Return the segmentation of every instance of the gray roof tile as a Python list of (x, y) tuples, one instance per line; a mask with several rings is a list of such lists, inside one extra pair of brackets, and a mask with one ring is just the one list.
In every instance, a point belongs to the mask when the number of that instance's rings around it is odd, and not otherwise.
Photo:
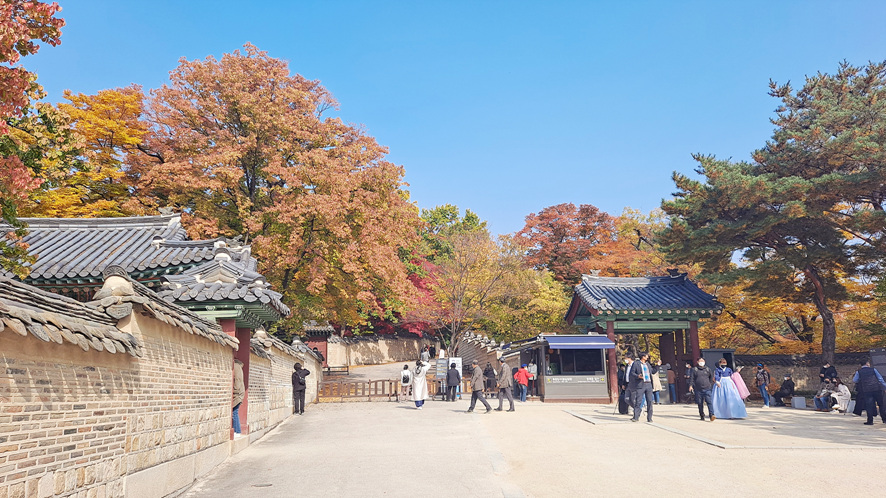
[[(29, 253), (37, 256), (37, 262), (33, 265), (27, 281), (58, 280), (99, 277), (104, 269), (112, 265), (120, 266), (131, 274), (146, 270), (211, 261), (215, 253), (215, 242), (221, 239), (193, 241), (188, 240), (179, 215), (163, 215), (159, 216), (112, 218), (21, 218), (28, 226), (28, 233), (22, 241), (29, 245)], [(247, 250), (239, 252), (232, 251), (231, 256), (236, 260), (250, 257)], [(0, 224), (0, 234), (7, 232), (10, 227)]]
[(28, 333), (45, 342), (66, 343), (75, 345), (87, 351), (91, 349), (113, 353), (127, 352), (134, 356), (141, 356), (141, 345), (135, 337), (116, 328), (118, 320), (97, 307), (79, 302), (69, 298), (41, 290), (35, 287), (0, 276), (0, 333), (16, 333), (24, 336)]
[(575, 294), (589, 309), (606, 310), (720, 310), (723, 306), (711, 295), (704, 292), (683, 273), (672, 276), (641, 278), (583, 276), (580, 284), (575, 287)]

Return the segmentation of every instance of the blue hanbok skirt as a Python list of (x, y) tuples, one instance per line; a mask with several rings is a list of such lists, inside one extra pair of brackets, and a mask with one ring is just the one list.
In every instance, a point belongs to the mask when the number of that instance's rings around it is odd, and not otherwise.
[(738, 419), (747, 417), (747, 413), (746, 408), (732, 379), (728, 377), (724, 377), (720, 379), (720, 387), (714, 386), (712, 394), (712, 401), (714, 414), (717, 418), (728, 419)]

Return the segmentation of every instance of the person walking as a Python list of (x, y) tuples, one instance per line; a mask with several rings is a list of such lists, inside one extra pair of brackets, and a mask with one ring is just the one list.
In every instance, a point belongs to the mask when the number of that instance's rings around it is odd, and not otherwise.
[(423, 405), (428, 396), (427, 380), (426, 375), (430, 367), (430, 363), (425, 361), (418, 360), (412, 372), (413, 376), (413, 383), (412, 398), (417, 409), (419, 410), (423, 409)]
[(771, 381), (770, 375), (762, 363), (757, 363), (755, 379), (755, 385), (759, 390), (764, 403), (763, 408), (769, 408), (770, 404), (770, 396), (768, 392), (768, 387)]
[(238, 359), (234, 359), (233, 372), (232, 405), (232, 424), (236, 438), (241, 435), (241, 426), (239, 416), (239, 408), (245, 397), (245, 389), (243, 367), (243, 362)]
[(508, 399), (510, 407), (507, 411), (511, 412), (515, 411), (514, 404), (514, 400), (512, 392), (513, 383), (513, 379), (510, 372), (510, 368), (503, 357), (499, 358), (500, 365), (500, 369), (497, 380), (497, 386), (499, 390), (498, 395), (499, 406), (495, 411), (502, 411), (504, 398)]
[(429, 349), (429, 358), (437, 358), (437, 350), (435, 346), (431, 345)]
[(720, 358), (718, 367), (715, 371), (715, 385), (712, 395), (712, 400), (714, 408), (714, 413), (717, 418), (732, 419), (740, 419), (747, 418), (747, 414), (745, 405), (732, 378), (733, 372), (725, 358)]
[(446, 377), (447, 389), (447, 397), (448, 401), (453, 402), (455, 401), (459, 385), (461, 382), (461, 376), (456, 367), (456, 363), (451, 363)]
[(677, 399), (676, 396), (676, 374), (670, 364), (665, 364), (668, 385), (669, 393), (670, 404), (675, 404)]
[(626, 403), (629, 407), (633, 407), (633, 396), (632, 396), (634, 387), (637, 387), (631, 381), (630, 375), (634, 361), (634, 359), (629, 355), (624, 358), (625, 366), (624, 378), (625, 386), (624, 394)]
[(867, 413), (867, 420), (863, 425), (873, 425), (873, 418), (878, 409), (883, 423), (886, 423), (886, 413), (883, 406), (883, 390), (886, 389), (886, 383), (880, 373), (872, 367), (868, 359), (854, 375), (853, 380), (863, 394), (863, 401), (865, 409)]
[(403, 369), (401, 372), (400, 393), (398, 395), (398, 402), (400, 402), (401, 395), (404, 401), (409, 395), (411, 384), (412, 386), (413, 375), (408, 365), (404, 365)]
[(300, 363), (294, 363), (294, 371), (292, 375), (293, 403), (293, 414), (303, 414), (305, 406), (306, 382), (305, 378), (310, 375), (310, 371), (304, 369)]
[(653, 410), (653, 397), (652, 376), (651, 367), (648, 363), (649, 354), (645, 352), (641, 352), (639, 360), (632, 365), (631, 372), (629, 377), (633, 385), (633, 404), (634, 408), (632, 422), (638, 422), (642, 410), (643, 400), (647, 408), (647, 422), (652, 422)]
[(467, 411), (469, 413), (473, 412), (477, 401), (480, 400), (486, 408), (486, 413), (490, 413), (492, 410), (483, 393), (484, 385), (484, 373), (480, 368), (477, 360), (472, 360), (471, 392), (472, 391), (470, 407)]
[(530, 374), (527, 368), (527, 364), (523, 364), (519, 370), (514, 374), (514, 378), (517, 382), (519, 387), (519, 392), (520, 402), (525, 402), (528, 390), (528, 386)]
[(710, 421), (716, 420), (713, 407), (712, 394), (713, 388), (716, 383), (714, 373), (706, 364), (704, 358), (699, 358), (697, 362), (697, 366), (689, 371), (689, 391), (695, 394), (695, 400), (698, 407), (699, 415), (701, 420), (706, 420), (704, 413), (704, 404), (707, 404)]

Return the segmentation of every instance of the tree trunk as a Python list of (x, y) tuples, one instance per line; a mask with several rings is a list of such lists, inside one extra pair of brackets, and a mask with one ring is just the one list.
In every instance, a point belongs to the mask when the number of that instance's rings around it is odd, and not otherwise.
[(836, 335), (836, 328), (833, 313), (829, 308), (827, 304), (827, 298), (819, 275), (816, 268), (808, 264), (804, 270), (804, 275), (808, 278), (814, 289), (813, 298), (814, 303), (818, 311), (822, 318), (823, 325), (822, 338), (822, 361), (830, 364), (834, 363)]

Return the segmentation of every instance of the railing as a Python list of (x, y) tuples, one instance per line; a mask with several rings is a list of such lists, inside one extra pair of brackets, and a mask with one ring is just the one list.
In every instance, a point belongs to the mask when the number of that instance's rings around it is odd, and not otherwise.
[(379, 399), (396, 400), (400, 385), (398, 381), (393, 380), (361, 381), (332, 380), (321, 382), (319, 388), (319, 399), (321, 402), (348, 401), (370, 401), (374, 399)]
[[(396, 401), (401, 388), (401, 383), (397, 380), (357, 381), (340, 380), (327, 380), (320, 383), (319, 388), (319, 402), (367, 401), (380, 400)], [(445, 388), (441, 388), (441, 382), (437, 379), (428, 379), (428, 394), (431, 399), (445, 394)], [(469, 379), (463, 379), (461, 394), (470, 396), (471, 383)]]

